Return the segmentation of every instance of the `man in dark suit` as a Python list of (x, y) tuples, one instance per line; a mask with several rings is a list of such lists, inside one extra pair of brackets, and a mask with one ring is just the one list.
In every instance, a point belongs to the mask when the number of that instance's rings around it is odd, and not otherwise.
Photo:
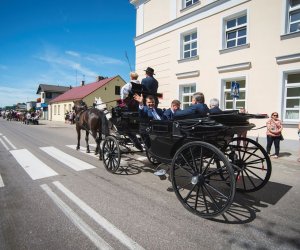
[(155, 101), (153, 96), (148, 95), (146, 98), (146, 105), (143, 104), (143, 96), (140, 96), (136, 94), (135, 96), (134, 94), (134, 99), (139, 102), (139, 114), (141, 118), (147, 118), (151, 120), (162, 120), (163, 114), (163, 113), (162, 109), (156, 108), (155, 105)]
[(196, 115), (199, 116), (206, 116), (209, 112), (209, 110), (207, 106), (204, 102), (205, 102), (204, 94), (200, 92), (197, 92), (193, 94), (192, 101), (192, 105), (187, 108), (183, 110), (179, 110), (175, 112), (174, 117), (176, 119), (184, 118), (186, 116)]
[(171, 103), (171, 107), (168, 109), (164, 111), (163, 115), (163, 119), (168, 120), (172, 120), (174, 116), (174, 113), (178, 111), (179, 109), (180, 111), (180, 104), (181, 104), (179, 100), (173, 100)]
[[(157, 107), (158, 103), (158, 99), (155, 95), (156, 94), (157, 94), (158, 85), (158, 81), (153, 77), (154, 73), (154, 69), (150, 67), (147, 67), (146, 71), (145, 69), (146, 77), (142, 79), (141, 83), (143, 90), (144, 91), (149, 93), (149, 95), (154, 95), (154, 97), (155, 103), (155, 107)], [(146, 95), (143, 97), (145, 98), (148, 96)]]

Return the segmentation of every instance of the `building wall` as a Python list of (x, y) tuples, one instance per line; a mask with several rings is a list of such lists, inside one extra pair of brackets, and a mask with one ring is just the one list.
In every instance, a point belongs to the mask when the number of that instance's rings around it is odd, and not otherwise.
[[(177, 0), (176, 5), (176, 19), (167, 24), (166, 18), (157, 18), (153, 29), (140, 34), (135, 38), (136, 52), (136, 70), (142, 77), (144, 68), (149, 66), (154, 68), (159, 85), (158, 91), (164, 93), (164, 98), (160, 102), (160, 107), (168, 107), (173, 99), (180, 99), (182, 87), (194, 83), (197, 91), (204, 92), (207, 104), (212, 97), (220, 98), (221, 108), (225, 109), (224, 85), (226, 81), (237, 80), (246, 80), (246, 100), (245, 107), (249, 113), (264, 113), (269, 114), (274, 111), (279, 112), (280, 118), (284, 120), (284, 134), (286, 138), (297, 139), (296, 126), (300, 119), (291, 121), (285, 118), (284, 104), (285, 100), (285, 72), (300, 72), (300, 31), (293, 35), (286, 35), (285, 28), (286, 21), (285, 16), (286, 0), (260, 0), (202, 1), (193, 7), (186, 10), (181, 10), (181, 1)], [(224, 49), (224, 21), (233, 17), (238, 13), (247, 13), (247, 44), (233, 49)], [(190, 31), (196, 31), (198, 56), (187, 60), (181, 60), (181, 35)], [(144, 5), (144, 27), (150, 27), (152, 19), (148, 18), (147, 9)], [(151, 14), (161, 7), (156, 0), (151, 0), (146, 3), (152, 5)], [(253, 120), (258, 127), (263, 126), (267, 120)], [(254, 135), (265, 135), (265, 130), (251, 132)]]
[[(115, 86), (119, 86), (122, 87), (125, 83), (125, 81), (120, 77), (118, 76), (112, 80), (104, 86), (103, 87), (98, 89), (89, 95), (82, 99), (87, 105), (88, 107), (92, 107), (95, 99), (101, 97), (101, 98), (103, 102), (107, 102), (107, 105), (108, 109), (109, 109), (116, 106), (116, 100), (120, 98), (120, 95), (116, 95), (115, 92)], [(49, 111), (48, 109), (50, 120), (57, 121), (64, 121), (64, 119), (66, 111), (72, 111), (72, 108), (74, 104), (72, 99), (67, 101), (64, 101), (56, 103), (51, 103), (51, 105), (49, 105)]]

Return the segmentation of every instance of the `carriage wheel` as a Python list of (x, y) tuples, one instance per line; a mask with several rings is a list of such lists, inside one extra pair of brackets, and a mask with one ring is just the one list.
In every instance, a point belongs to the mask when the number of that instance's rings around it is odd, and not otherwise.
[[(223, 153), (216, 147), (208, 143), (198, 141), (200, 142), (190, 142), (182, 146), (176, 153), (172, 160), (171, 175), (172, 185), (177, 197), (186, 209), (204, 218), (212, 218), (222, 214), (229, 208), (233, 200), (235, 192), (235, 179), (231, 165)], [(229, 176), (226, 180), (221, 176), (223, 175)]]
[[(227, 146), (225, 153), (233, 167), (234, 173), (235, 173), (236, 183), (237, 190), (243, 192), (251, 192), (256, 191), (260, 189), (267, 183), (270, 178), (271, 174), (271, 162), (269, 157), (266, 151), (260, 144), (253, 140), (248, 138), (234, 138)], [(228, 177), (224, 176), (225, 180)]]
[(162, 162), (160, 162), (149, 153), (147, 149), (146, 151), (146, 155), (150, 163), (152, 163), (154, 165), (158, 165)]
[(103, 162), (105, 167), (109, 172), (114, 173), (117, 171), (120, 165), (120, 161), (121, 157), (120, 149), (118, 140), (115, 137), (111, 136), (107, 136), (104, 141), (103, 146)]

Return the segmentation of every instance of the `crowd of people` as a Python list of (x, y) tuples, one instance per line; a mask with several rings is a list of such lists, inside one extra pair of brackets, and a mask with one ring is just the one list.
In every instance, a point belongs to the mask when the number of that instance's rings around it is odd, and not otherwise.
[(76, 115), (74, 111), (66, 111), (65, 116), (65, 123), (74, 124), (75, 122), (75, 117)]

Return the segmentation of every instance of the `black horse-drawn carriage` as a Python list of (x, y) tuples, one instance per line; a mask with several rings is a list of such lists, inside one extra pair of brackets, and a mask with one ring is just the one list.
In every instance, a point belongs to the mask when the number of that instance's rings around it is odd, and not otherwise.
[(260, 144), (250, 138), (234, 137), (239, 133), (253, 129), (256, 126), (248, 121), (253, 118), (266, 118), (267, 115), (242, 114), (237, 111), (224, 112), (220, 114), (169, 121), (159, 120), (141, 120), (137, 112), (130, 112), (118, 107), (112, 110), (112, 122), (117, 130), (117, 135), (107, 136), (102, 147), (104, 165), (109, 172), (114, 173), (118, 171), (122, 154), (133, 153), (128, 145), (132, 145), (129, 135), (136, 134), (144, 147), (148, 158), (151, 163), (164, 163), (169, 165), (170, 177), (174, 191), (177, 197), (186, 209), (204, 218), (211, 218), (222, 214), (231, 206), (236, 190), (243, 192), (252, 192), (261, 189), (269, 180), (271, 173), (271, 162), (269, 156)]

